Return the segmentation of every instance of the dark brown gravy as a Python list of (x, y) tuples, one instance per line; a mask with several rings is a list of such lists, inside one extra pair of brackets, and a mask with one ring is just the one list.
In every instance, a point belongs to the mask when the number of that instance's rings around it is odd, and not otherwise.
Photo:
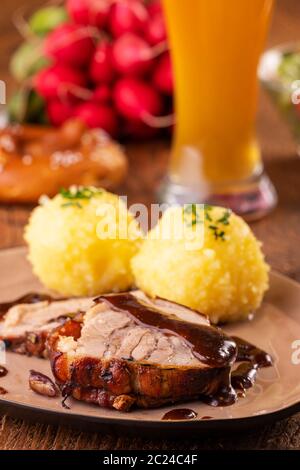
[(72, 392), (74, 387), (74, 384), (70, 383), (65, 383), (61, 388), (61, 392), (62, 398), (61, 403), (62, 407), (69, 410), (70, 408), (70, 407), (66, 402), (68, 398), (72, 396)]
[(204, 363), (213, 367), (226, 367), (230, 365), (234, 362), (236, 354), (236, 346), (234, 341), (219, 329), (209, 326), (187, 322), (162, 314), (158, 311), (150, 306), (138, 301), (138, 299), (129, 293), (122, 293), (109, 296), (101, 296), (95, 301), (105, 301), (112, 309), (125, 311), (130, 315), (140, 324), (164, 331), (166, 333), (174, 334), (184, 338), (187, 343), (191, 346), (194, 356)]
[(1, 387), (0, 388), (0, 395), (4, 395), (8, 393), (8, 392), (5, 388)]
[(13, 301), (9, 302), (0, 303), (0, 319), (5, 315), (10, 308), (19, 304), (30, 304), (39, 302), (44, 301), (53, 301), (54, 299), (50, 296), (46, 294), (38, 293), (29, 293)]
[(224, 375), (224, 379), (222, 385), (217, 392), (212, 395), (201, 395), (200, 400), (210, 406), (216, 407), (223, 406), (230, 406), (234, 404), (238, 399), (237, 394), (231, 384), (230, 377), (230, 371), (228, 371), (228, 374)]
[(197, 413), (193, 410), (189, 409), (183, 409), (174, 409), (168, 412), (163, 415), (162, 420), (189, 420), (194, 419), (197, 417)]
[(258, 368), (271, 366), (273, 363), (272, 357), (267, 353), (261, 349), (242, 339), (238, 337), (234, 336), (232, 338), (235, 342), (237, 346), (238, 350), (236, 361), (239, 362), (250, 362), (257, 365)]
[(4, 377), (8, 374), (8, 370), (3, 366), (0, 365), (0, 378)]
[(254, 385), (256, 379), (258, 368), (257, 364), (247, 363), (241, 363), (236, 370), (232, 372), (231, 377), (231, 383), (234, 389), (237, 390), (243, 391), (250, 388)]

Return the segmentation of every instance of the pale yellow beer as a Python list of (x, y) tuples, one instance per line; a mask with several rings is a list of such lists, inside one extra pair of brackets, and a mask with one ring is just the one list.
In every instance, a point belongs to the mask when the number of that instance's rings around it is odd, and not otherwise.
[(173, 182), (187, 185), (203, 180), (213, 184), (244, 180), (259, 172), (261, 168), (261, 158), (255, 135), (255, 122), (258, 93), (257, 70), (259, 58), (264, 46), (273, 7), (273, 0), (163, 0), (170, 42), (175, 78), (175, 96), (176, 124), (174, 141), (171, 159), (170, 175)]

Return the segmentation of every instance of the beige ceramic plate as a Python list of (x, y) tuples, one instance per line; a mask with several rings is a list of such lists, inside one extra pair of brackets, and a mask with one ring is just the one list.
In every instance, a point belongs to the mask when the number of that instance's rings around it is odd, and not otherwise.
[[(197, 412), (198, 416), (194, 421), (161, 421), (162, 416), (174, 406), (151, 410), (137, 410), (126, 414), (70, 400), (71, 409), (67, 410), (62, 407), (59, 399), (52, 399), (37, 395), (29, 390), (27, 381), (29, 369), (34, 369), (50, 375), (50, 367), (46, 360), (26, 357), (11, 353), (6, 353), (8, 375), (0, 380), (0, 385), (8, 390), (8, 394), (0, 396), (0, 404), (3, 411), (53, 422), (72, 422), (81, 427), (104, 426), (127, 433), (131, 431), (152, 433), (161, 432), (174, 433), (217, 430), (247, 428), (251, 425), (269, 422), (289, 415), (300, 410), (300, 362), (297, 366), (300, 355), (294, 347), (300, 344), (300, 285), (278, 274), (271, 273), (271, 287), (263, 305), (253, 321), (236, 324), (226, 328), (227, 332), (240, 336), (271, 353), (275, 361), (274, 367), (261, 370), (255, 387), (247, 393), (246, 398), (242, 398), (235, 405), (228, 407), (213, 408), (199, 402), (191, 402), (176, 406), (190, 408)], [(41, 286), (33, 276), (23, 248), (0, 252), (0, 302), (13, 299), (29, 291), (41, 290)], [(208, 416), (212, 419), (200, 419)]]

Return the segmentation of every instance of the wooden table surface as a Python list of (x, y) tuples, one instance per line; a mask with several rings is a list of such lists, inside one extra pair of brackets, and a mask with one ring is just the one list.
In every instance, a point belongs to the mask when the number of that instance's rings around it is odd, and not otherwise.
[[(120, 437), (103, 434), (102, 432), (90, 433), (54, 425), (34, 424), (4, 416), (0, 416), (0, 449), (165, 449), (197, 450), (206, 449), (300, 449), (300, 414), (252, 432), (231, 436), (205, 438), (183, 439), (178, 442), (156, 438), (150, 439)], [(279, 205), (270, 216), (252, 225), (256, 234), (264, 243), (264, 250), (272, 267), (300, 282), (300, 161), (295, 152), (295, 145), (286, 126), (282, 121), (266, 97), (262, 93), (258, 121), (258, 131), (268, 172), (276, 186), (279, 196)], [(149, 202), (153, 199), (153, 191), (165, 171), (167, 143), (160, 142), (144, 145), (131, 145), (127, 148), (130, 160), (130, 175), (124, 187), (119, 190), (124, 194), (128, 193), (130, 201)], [(273, 24), (269, 40), (269, 45), (291, 40), (300, 39), (300, 0), (277, 0)], [(12, 87), (7, 66), (9, 57), (14, 47), (18, 44), (19, 38), (10, 20), (12, 14), (25, 0), (10, 0), (1, 3), (0, 32), (1, 30), (0, 79), (5, 80), (9, 92)], [(31, 208), (16, 206), (0, 206), (0, 248), (7, 248), (23, 244), (22, 233)], [(36, 0), (31, 0), (30, 5), (41, 4)]]

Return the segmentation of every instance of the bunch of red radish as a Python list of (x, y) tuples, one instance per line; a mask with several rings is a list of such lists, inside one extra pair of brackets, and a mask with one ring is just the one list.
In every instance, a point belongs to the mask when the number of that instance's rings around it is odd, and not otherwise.
[(114, 137), (130, 136), (137, 137), (150, 137), (159, 132), (161, 127), (170, 123), (172, 111), (172, 94), (173, 90), (172, 73), (163, 14), (159, 0), (67, 0), (66, 5), (70, 20), (49, 33), (44, 42), (44, 54), (51, 59), (51, 65), (39, 72), (34, 78), (34, 88), (45, 100), (48, 119), (54, 125), (61, 125), (66, 119), (76, 116), (82, 119), (90, 128), (101, 127)]

